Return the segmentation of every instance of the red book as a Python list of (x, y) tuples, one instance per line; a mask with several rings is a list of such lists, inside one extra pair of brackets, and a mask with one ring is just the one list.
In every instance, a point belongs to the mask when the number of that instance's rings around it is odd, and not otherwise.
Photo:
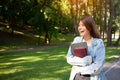
[(80, 42), (82, 43), (77, 43), (71, 44), (71, 49), (74, 56), (81, 57), (82, 58), (86, 56), (87, 54), (87, 43), (85, 42)]
[(85, 48), (74, 48), (73, 51), (74, 56), (81, 57), (82, 58), (86, 56), (87, 54), (87, 49)]

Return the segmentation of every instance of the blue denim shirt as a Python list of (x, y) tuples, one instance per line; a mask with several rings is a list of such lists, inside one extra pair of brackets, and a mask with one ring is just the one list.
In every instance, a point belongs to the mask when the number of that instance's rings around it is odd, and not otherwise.
[[(91, 76), (91, 80), (106, 80), (106, 79), (103, 73), (102, 74), (102, 70), (105, 58), (105, 49), (104, 44), (102, 40), (103, 39), (93, 38), (92, 39), (92, 43), (89, 47), (88, 45), (88, 55), (92, 57), (92, 61), (94, 61), (89, 65), (81, 67), (80, 66), (76, 67), (77, 72), (79, 72), (84, 75), (85, 74), (90, 74)], [(77, 58), (75, 58), (71, 51), (71, 47), (70, 46), (67, 54), (67, 61), (70, 65), (74, 66), (72, 65), (77, 63), (76, 62)], [(73, 43), (77, 43), (82, 42), (83, 37), (77, 36), (79, 37), (75, 37)], [(73, 80), (74, 77), (76, 73), (73, 68), (73, 66), (71, 70), (70, 79), (68, 80)]]

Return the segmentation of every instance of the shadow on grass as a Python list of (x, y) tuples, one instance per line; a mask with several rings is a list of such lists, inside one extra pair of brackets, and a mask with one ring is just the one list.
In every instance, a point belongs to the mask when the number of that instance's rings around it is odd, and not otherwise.
[(68, 80), (70, 71), (70, 66), (67, 64), (66, 59), (66, 54), (68, 47), (55, 47), (57, 48), (53, 48), (45, 50), (27, 51), (12, 52), (0, 53), (0, 80)]
[(107, 63), (108, 61), (112, 61), (118, 59), (120, 59), (120, 47), (108, 47), (106, 50), (106, 59)]

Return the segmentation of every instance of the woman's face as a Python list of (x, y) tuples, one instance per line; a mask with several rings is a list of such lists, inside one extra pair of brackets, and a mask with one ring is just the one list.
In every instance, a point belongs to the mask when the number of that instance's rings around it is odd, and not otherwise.
[(78, 30), (80, 34), (80, 35), (84, 37), (90, 35), (90, 33), (86, 27), (83, 23), (84, 22), (80, 21), (78, 26)]

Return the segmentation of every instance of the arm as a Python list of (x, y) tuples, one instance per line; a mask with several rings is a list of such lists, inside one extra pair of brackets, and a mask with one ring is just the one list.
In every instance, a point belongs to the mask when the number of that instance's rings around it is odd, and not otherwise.
[(84, 66), (88, 65), (92, 63), (92, 57), (91, 56), (87, 56), (83, 58), (77, 57), (72, 54), (70, 48), (69, 48), (67, 56), (67, 63), (69, 63), (71, 65), (75, 65)]
[(74, 66), (77, 71), (77, 72), (81, 72), (81, 74), (98, 74), (101, 70), (103, 66), (105, 57), (105, 48), (102, 40), (99, 40), (99, 44), (98, 42), (97, 46), (95, 46), (94, 50), (94, 54), (95, 54), (93, 58), (93, 63), (87, 66), (83, 67)]
[[(78, 57), (74, 56), (71, 50), (71, 46), (70, 45), (66, 58), (67, 56), (67, 61), (70, 65), (74, 65), (85, 66), (89, 64), (91, 64), (92, 60), (92, 57), (91, 56), (87, 56), (83, 58)], [(73, 42), (74, 43), (76, 43), (81, 40), (79, 38), (75, 38)]]

